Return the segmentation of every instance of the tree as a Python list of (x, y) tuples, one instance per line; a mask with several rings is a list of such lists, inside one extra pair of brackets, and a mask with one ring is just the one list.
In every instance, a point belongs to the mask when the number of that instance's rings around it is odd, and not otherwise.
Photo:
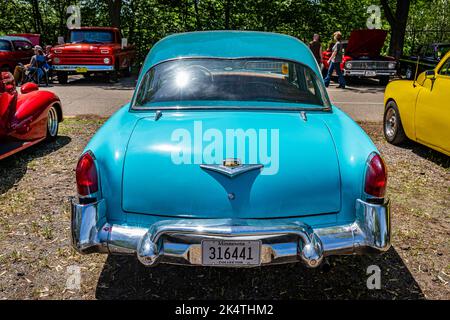
[(388, 0), (380, 0), (387, 20), (391, 28), (391, 37), (389, 49), (389, 53), (396, 58), (400, 58), (403, 53), (403, 49), (405, 40), (405, 36), (408, 19), (408, 16), (410, 8), (410, 0), (396, 0), (395, 15)]
[(122, 0), (107, 0), (107, 1), (109, 12), (111, 22), (111, 26), (120, 28), (121, 20), (121, 18)]

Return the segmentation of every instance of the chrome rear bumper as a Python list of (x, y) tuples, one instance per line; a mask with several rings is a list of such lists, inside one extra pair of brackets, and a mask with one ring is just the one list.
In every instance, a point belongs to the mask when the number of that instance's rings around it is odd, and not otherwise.
[(178, 264), (202, 265), (201, 243), (202, 239), (253, 240), (261, 240), (261, 265), (284, 263), (302, 261), (307, 267), (318, 267), (325, 256), (386, 251), (390, 246), (389, 202), (382, 205), (373, 204), (358, 200), (356, 204), (356, 220), (351, 224), (313, 229), (303, 222), (281, 223), (277, 220), (237, 219), (195, 219), (163, 220), (146, 228), (109, 224), (106, 220), (105, 200), (86, 205), (79, 204), (72, 199), (72, 240), (74, 248), (81, 253), (90, 253), (97, 252), (104, 253), (137, 254), (139, 261), (148, 266), (157, 264), (158, 262)]

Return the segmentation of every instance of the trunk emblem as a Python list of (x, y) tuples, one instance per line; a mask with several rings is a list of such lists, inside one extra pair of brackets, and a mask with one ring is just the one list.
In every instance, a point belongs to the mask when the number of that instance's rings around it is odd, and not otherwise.
[(239, 159), (229, 158), (224, 160), (223, 161), (223, 166), (231, 168), (233, 168), (237, 167), (241, 165), (241, 161)]
[(250, 171), (262, 169), (264, 166), (261, 164), (242, 164), (239, 159), (230, 158), (223, 160), (222, 164), (201, 164), (200, 167), (205, 170), (214, 171), (225, 175), (231, 178), (243, 173)]

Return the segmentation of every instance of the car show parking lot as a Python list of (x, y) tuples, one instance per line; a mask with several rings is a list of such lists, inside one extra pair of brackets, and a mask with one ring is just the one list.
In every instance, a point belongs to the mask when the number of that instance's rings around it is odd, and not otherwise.
[[(132, 96), (136, 78), (125, 78), (113, 84), (75, 76), (67, 86), (51, 85), (48, 89), (58, 94), (61, 99), (66, 119), (61, 125), (58, 139), (54, 142), (33, 147), (0, 162), (0, 175), (4, 182), (0, 187), (0, 247), (4, 248), (0, 255), (0, 299), (114, 299), (330, 299), (372, 298), (399, 299), (450, 299), (450, 161), (447, 156), (412, 142), (400, 147), (387, 144), (382, 133), (383, 99), (384, 87), (370, 81), (350, 84), (346, 90), (339, 90), (334, 83), (328, 90), (333, 102), (357, 121), (372, 139), (385, 159), (388, 169), (388, 194), (392, 207), (392, 248), (384, 255), (335, 257), (329, 260), (331, 269), (308, 269), (299, 264), (261, 267), (249, 269), (195, 268), (167, 265), (148, 268), (141, 265), (135, 257), (90, 255), (81, 257), (70, 245), (70, 212), (69, 197), (76, 195), (75, 169), (78, 158), (86, 144), (104, 121)], [(375, 265), (381, 269), (381, 289), (367, 289), (368, 268)], [(80, 268), (81, 289), (67, 289), (72, 268)]]

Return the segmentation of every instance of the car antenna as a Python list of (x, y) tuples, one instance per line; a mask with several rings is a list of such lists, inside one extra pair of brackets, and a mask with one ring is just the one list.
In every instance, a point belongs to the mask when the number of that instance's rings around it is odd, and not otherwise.
[(414, 87), (416, 87), (416, 82), (418, 74), (416, 73), (418, 73), (419, 61), (420, 58), (419, 54), (417, 55), (416, 68), (414, 77), (413, 86)]

